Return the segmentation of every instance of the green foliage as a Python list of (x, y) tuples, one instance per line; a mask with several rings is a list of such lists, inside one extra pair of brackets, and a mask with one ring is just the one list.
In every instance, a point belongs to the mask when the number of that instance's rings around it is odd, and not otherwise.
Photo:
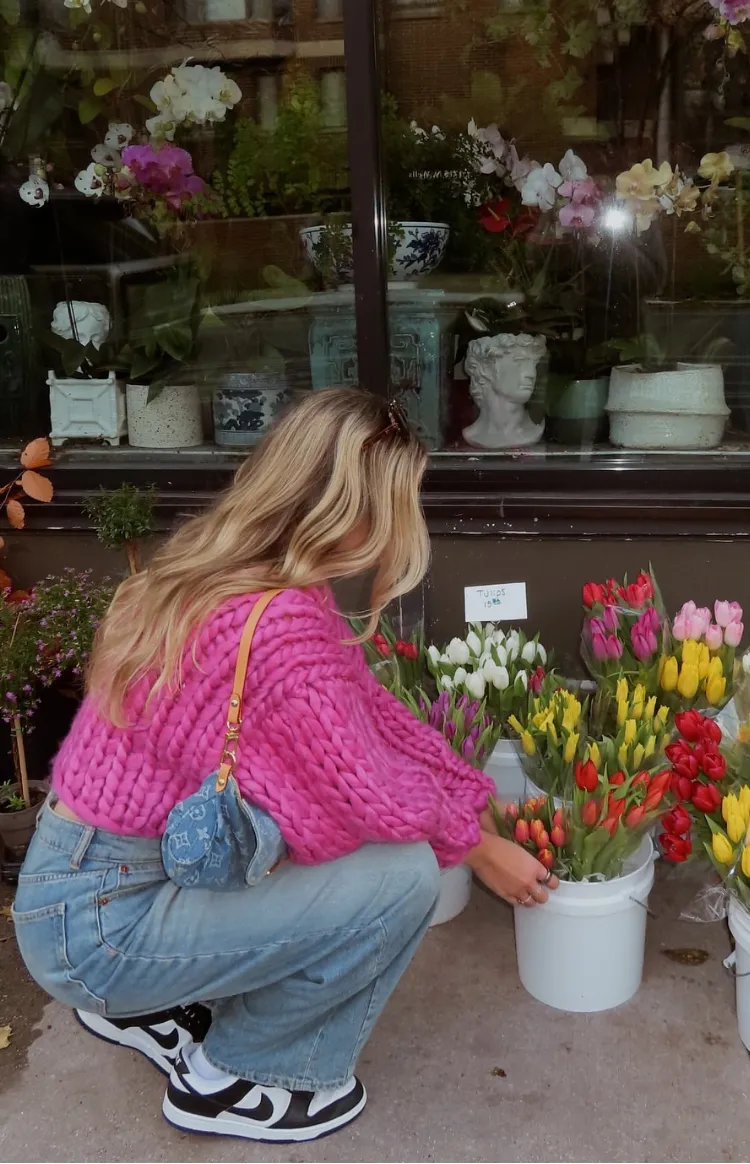
[(221, 199), (221, 212), (225, 217), (304, 213), (327, 213), (345, 209), (348, 203), (348, 167), (346, 134), (327, 128), (324, 124), (317, 85), (308, 77), (299, 74), (287, 92), (280, 106), (273, 129), (266, 129), (250, 119), (240, 118), (236, 121), (233, 144), (226, 164), (216, 170), (212, 177), (212, 186)]
[(127, 343), (117, 357), (117, 365), (124, 370), (130, 383), (149, 383), (152, 391), (151, 399), (163, 389), (166, 378), (178, 366), (195, 358), (201, 315), (199, 297), (200, 281), (190, 267), (180, 267), (166, 278), (145, 286), (133, 288), (128, 326)]
[(100, 541), (109, 549), (120, 549), (154, 533), (154, 509), (158, 495), (155, 485), (145, 490), (124, 482), (117, 490), (100, 489), (99, 493), (86, 499), (83, 506), (84, 513), (91, 522)]

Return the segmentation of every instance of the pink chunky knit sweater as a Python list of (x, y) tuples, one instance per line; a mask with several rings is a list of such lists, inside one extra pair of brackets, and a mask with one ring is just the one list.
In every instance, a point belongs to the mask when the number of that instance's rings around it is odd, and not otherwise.
[[(313, 864), (340, 857), (370, 842), (430, 842), (442, 866), (458, 864), (479, 840), (478, 814), (494, 787), (489, 779), (457, 758), (437, 732), (416, 720), (400, 702), (383, 690), (367, 668), (362, 649), (341, 642), (352, 635), (327, 589), (289, 590), (276, 597), (262, 616), (255, 634), (244, 699), (244, 716), (235, 775), (245, 798), (267, 811), (278, 824), (294, 861)], [(127, 704), (129, 726), (122, 730), (101, 716), (91, 695), (85, 700), (53, 766), (53, 787), (62, 801), (88, 823), (122, 835), (161, 836), (171, 807), (195, 791), (218, 764), (239, 639), (256, 596), (230, 600), (213, 615), (198, 635), (195, 654), (186, 650), (180, 688), (159, 693), (146, 708), (150, 685), (146, 680), (132, 690)]]

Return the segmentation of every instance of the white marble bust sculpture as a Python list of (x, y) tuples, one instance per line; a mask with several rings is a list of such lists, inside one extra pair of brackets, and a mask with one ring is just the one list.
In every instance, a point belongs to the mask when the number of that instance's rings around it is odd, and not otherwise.
[(479, 409), (478, 419), (463, 431), (464, 440), (474, 447), (494, 449), (532, 445), (540, 439), (544, 430), (544, 421), (538, 424), (532, 421), (525, 407), (534, 390), (538, 365), (545, 352), (546, 342), (543, 336), (503, 334), (478, 338), (469, 342), (464, 365), (470, 380), (471, 394)]

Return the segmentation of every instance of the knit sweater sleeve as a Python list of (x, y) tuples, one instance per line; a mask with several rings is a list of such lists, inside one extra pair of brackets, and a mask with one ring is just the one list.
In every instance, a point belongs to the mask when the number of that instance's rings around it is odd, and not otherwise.
[(380, 732), (391, 745), (398, 748), (407, 756), (428, 766), (451, 798), (469, 805), (478, 812), (487, 807), (488, 796), (496, 792), (494, 782), (455, 753), (441, 734), (415, 717), (409, 709), (372, 677), (371, 692), (379, 714), (377, 720)]
[(277, 823), (295, 861), (311, 865), (345, 855), (370, 842), (429, 842), (443, 867), (459, 864), (480, 839), (477, 807), (451, 796), (424, 759), (388, 746), (376, 725), (377, 714), (356, 665), (356, 648), (342, 646), (325, 612), (308, 611), (298, 636), (288, 614), (276, 654), (265, 652), (255, 660), (253, 677), (259, 694), (253, 711), (252, 691), (246, 691), (246, 716), (240, 743), (240, 754), (253, 752), (253, 764), (238, 766), (236, 774), (244, 795), (269, 813)]

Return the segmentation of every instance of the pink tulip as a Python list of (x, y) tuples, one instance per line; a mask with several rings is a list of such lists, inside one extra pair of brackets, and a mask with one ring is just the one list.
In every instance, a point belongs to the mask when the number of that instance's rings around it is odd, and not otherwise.
[(693, 618), (693, 626), (700, 628), (698, 632), (694, 637), (699, 638), (705, 635), (712, 622), (712, 615), (709, 608), (698, 608), (695, 612)]
[(733, 648), (738, 647), (742, 639), (744, 627), (742, 622), (730, 622), (724, 632), (724, 639), (727, 645)]
[(685, 602), (678, 613), (679, 614), (689, 618), (696, 613), (697, 607), (694, 601), (690, 600)]
[(743, 618), (743, 607), (736, 601), (730, 603), (730, 607), (731, 615), (730, 622), (742, 622)]
[(733, 621), (740, 621), (742, 617), (742, 607), (736, 602), (721, 601), (717, 600), (714, 606), (715, 619), (716, 623), (722, 627), (726, 627)]
[(679, 642), (684, 641), (690, 637), (690, 617), (680, 612), (675, 616), (672, 626), (672, 634), (675, 640)]
[(642, 626), (656, 634), (660, 628), (660, 621), (658, 611), (653, 607), (649, 607), (640, 617), (639, 621)]
[(653, 631), (644, 626), (636, 624), (631, 631), (631, 639), (634, 654), (639, 661), (645, 661), (651, 658), (658, 646), (658, 642), (656, 636)]
[(602, 621), (607, 631), (612, 632), (616, 632), (619, 627), (619, 617), (616, 610), (613, 606), (609, 606), (604, 609)]
[(609, 658), (606, 636), (596, 631), (592, 634), (592, 647), (595, 659), (603, 661)]
[(608, 657), (611, 659), (618, 659), (622, 657), (623, 651), (623, 644), (616, 635), (609, 635), (606, 641)]
[(711, 623), (708, 628), (705, 634), (705, 641), (710, 650), (714, 651), (718, 650), (722, 646), (724, 639), (722, 628), (717, 624)]

